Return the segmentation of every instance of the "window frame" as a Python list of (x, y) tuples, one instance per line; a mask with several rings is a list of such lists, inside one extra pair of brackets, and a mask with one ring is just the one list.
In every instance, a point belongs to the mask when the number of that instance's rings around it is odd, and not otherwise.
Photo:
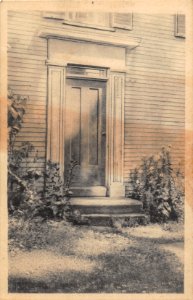
[[(187, 36), (185, 35), (186, 29), (186, 18), (185, 14), (181, 13), (176, 13), (174, 17), (175, 22), (174, 26), (175, 24), (175, 28), (174, 33), (175, 37), (185, 38)], [(178, 19), (182, 14), (184, 17), (184, 32), (181, 32), (179, 29), (179, 19)]]
[[(133, 30), (133, 13), (128, 13), (126, 14), (131, 14), (131, 24), (129, 25), (120, 25), (118, 22), (117, 24), (115, 18), (117, 13), (112, 13), (111, 16), (111, 25), (113, 28), (124, 29), (129, 30)], [(119, 13), (122, 14), (124, 13)]]
[(133, 30), (133, 13), (129, 13), (127, 14), (131, 14), (131, 24), (129, 25), (125, 24), (120, 24), (116, 22), (116, 13), (110, 13), (109, 11), (109, 26), (105, 26), (97, 24), (82, 22), (71, 19), (70, 18), (69, 14), (75, 14), (80, 12), (44, 12), (43, 15), (43, 17), (47, 19), (51, 19), (59, 21), (63, 21), (61, 22), (65, 25), (68, 25), (80, 27), (84, 27), (88, 28), (114, 32), (117, 29)]
[(70, 20), (66, 18), (65, 17), (64, 15), (63, 22), (61, 22), (65, 25), (70, 25), (80, 27), (84, 27), (93, 29), (97, 29), (107, 31), (115, 31), (115, 28), (111, 26), (112, 22), (111, 19), (112, 18), (110, 14), (110, 20), (109, 24), (110, 26), (103, 26), (95, 24), (80, 22), (79, 22), (75, 20)]

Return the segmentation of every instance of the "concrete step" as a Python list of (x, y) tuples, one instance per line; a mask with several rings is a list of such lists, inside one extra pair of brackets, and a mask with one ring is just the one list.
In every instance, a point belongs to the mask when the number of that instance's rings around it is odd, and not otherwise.
[(137, 213), (142, 213), (142, 203), (139, 201), (127, 198), (119, 198), (99, 197), (81, 197), (77, 198), (71, 198), (70, 203), (72, 210), (80, 212), (80, 214), (89, 215), (97, 215), (95, 214), (102, 215), (126, 214)]
[(117, 226), (117, 224), (121, 224), (120, 225), (125, 227), (129, 226), (133, 226), (135, 223), (140, 224), (146, 224), (146, 215), (142, 213), (133, 213), (129, 214), (82, 214), (80, 219), (76, 223), (81, 225), (81, 224), (97, 226)]
[(71, 190), (73, 194), (73, 197), (106, 197), (106, 190), (107, 190), (105, 186), (96, 186), (86, 187), (82, 186), (80, 187), (71, 187)]

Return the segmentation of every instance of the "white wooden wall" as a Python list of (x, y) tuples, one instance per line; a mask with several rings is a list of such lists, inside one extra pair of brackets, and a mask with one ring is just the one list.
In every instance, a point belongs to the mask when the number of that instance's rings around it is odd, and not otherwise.
[[(167, 15), (150, 15), (134, 14), (133, 19), (133, 30), (124, 32), (129, 36), (141, 38), (141, 42), (140, 46), (127, 52), (127, 67), (125, 94), (125, 119), (124, 172), (125, 183), (127, 182), (130, 169), (138, 165), (143, 155), (153, 154), (158, 152), (165, 145), (171, 144), (175, 166), (179, 161), (183, 163), (184, 155), (184, 120), (185, 100), (184, 81), (185, 39), (174, 36), (174, 17)], [(34, 166), (40, 169), (44, 168), (45, 159), (46, 141), (47, 85), (47, 69), (45, 62), (47, 55), (47, 44), (45, 39), (38, 37), (38, 32), (42, 24), (52, 28), (62, 26), (59, 22), (43, 19), (38, 12), (26, 12), (22, 13), (18, 12), (9, 12), (8, 25), (8, 73), (9, 85), (15, 93), (29, 96), (23, 127), (17, 139), (18, 146), (23, 141), (31, 141), (38, 150), (40, 159), (38, 163), (34, 164), (32, 159), (29, 159), (29, 166)]]

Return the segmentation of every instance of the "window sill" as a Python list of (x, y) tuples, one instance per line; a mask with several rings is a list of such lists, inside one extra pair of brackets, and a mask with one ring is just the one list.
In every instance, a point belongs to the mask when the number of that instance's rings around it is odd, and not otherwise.
[(101, 25), (89, 24), (77, 22), (66, 20), (64, 20), (63, 23), (65, 25), (69, 25), (79, 27), (83, 27), (95, 29), (106, 31), (110, 31), (112, 32), (116, 31), (116, 29), (112, 27), (100, 26)]

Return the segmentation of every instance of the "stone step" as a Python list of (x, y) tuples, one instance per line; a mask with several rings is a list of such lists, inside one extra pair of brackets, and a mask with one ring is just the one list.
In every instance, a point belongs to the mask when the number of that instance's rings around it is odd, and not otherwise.
[(142, 213), (142, 203), (139, 201), (127, 198), (119, 198), (99, 197), (81, 197), (77, 198), (71, 198), (70, 203), (72, 210), (76, 210), (82, 214), (88, 215), (97, 214), (103, 215), (107, 214), (125, 214), (138, 213)]
[(96, 186), (86, 187), (82, 186), (80, 187), (71, 187), (71, 190), (73, 197), (106, 197), (107, 189), (105, 186)]
[(97, 226), (116, 226), (117, 223), (121, 224), (121, 225), (126, 227), (129, 226), (133, 226), (135, 221), (138, 224), (146, 224), (146, 215), (142, 213), (133, 213), (129, 214), (82, 214), (81, 217), (77, 223), (81, 225), (81, 224)]

